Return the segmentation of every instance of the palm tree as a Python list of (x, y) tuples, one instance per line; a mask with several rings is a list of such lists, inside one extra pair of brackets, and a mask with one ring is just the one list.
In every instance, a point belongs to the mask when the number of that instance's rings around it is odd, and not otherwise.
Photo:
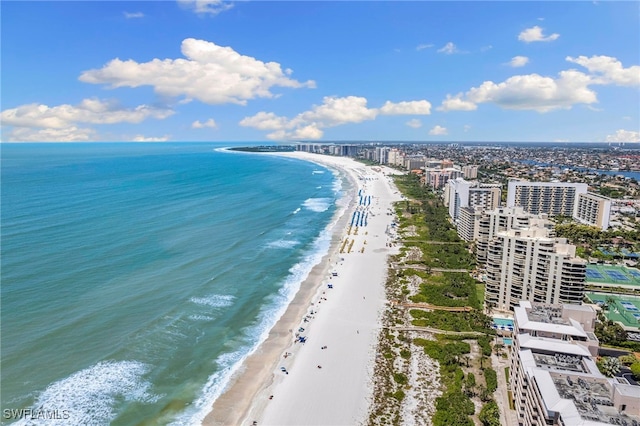
[(613, 306), (614, 308), (616, 300), (613, 296), (607, 296), (605, 300), (607, 309), (610, 313), (612, 309)]
[(602, 374), (608, 377), (612, 377), (619, 373), (621, 368), (621, 364), (620, 360), (616, 357), (605, 357), (601, 363), (599, 364), (599, 368)]

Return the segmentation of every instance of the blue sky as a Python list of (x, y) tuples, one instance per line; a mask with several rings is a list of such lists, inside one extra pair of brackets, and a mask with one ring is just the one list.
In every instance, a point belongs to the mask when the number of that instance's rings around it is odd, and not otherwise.
[(133, 2), (97, 1), (44, 2), (2, 1), (2, 52), (1, 99), (2, 141), (281, 141), (304, 140), (505, 141), (640, 141), (640, 3), (631, 1), (499, 2), (472, 1), (354, 2), (263, 1), (237, 2), (170, 0)]

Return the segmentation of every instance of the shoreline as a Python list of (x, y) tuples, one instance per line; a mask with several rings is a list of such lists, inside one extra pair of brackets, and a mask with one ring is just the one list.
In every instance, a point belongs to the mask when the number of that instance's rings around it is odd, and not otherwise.
[[(338, 169), (341, 177), (349, 179), (348, 185), (339, 202), (343, 204), (327, 229), (332, 234), (329, 250), (301, 283), (299, 290), (260, 346), (246, 359), (225, 390), (213, 403), (210, 411), (202, 421), (202, 425), (300, 424), (352, 424), (365, 416), (370, 405), (374, 355), (384, 302), (384, 280), (386, 276), (387, 257), (393, 250), (386, 247), (386, 227), (391, 220), (386, 211), (393, 197), (400, 198), (388, 182), (386, 176), (350, 158), (295, 152), (265, 154), (290, 157), (317, 163), (330, 169)], [(371, 213), (371, 226), (360, 226), (361, 235), (347, 235), (355, 210)], [(359, 191), (369, 185), (374, 186), (372, 199), (384, 205), (359, 206)], [(349, 402), (350, 407), (332, 407), (331, 411), (321, 408), (335, 399)], [(343, 238), (348, 238), (362, 252), (340, 253), (341, 249), (346, 250)], [(378, 284), (357, 289), (358, 276), (367, 276), (367, 282)], [(305, 329), (301, 334), (308, 339), (310, 343), (295, 343), (298, 331)], [(345, 356), (354, 358), (355, 363), (345, 372)], [(349, 375), (354, 377), (351, 386), (344, 386), (339, 382)], [(301, 408), (314, 400), (313, 406)], [(367, 231), (374, 231), (375, 235), (369, 237)], [(315, 395), (310, 399), (304, 396), (310, 393)], [(332, 290), (324, 284), (333, 283)], [(358, 303), (354, 298), (354, 292), (358, 294)], [(281, 367), (287, 368), (287, 373), (280, 371)], [(320, 360), (325, 365), (316, 364)]]

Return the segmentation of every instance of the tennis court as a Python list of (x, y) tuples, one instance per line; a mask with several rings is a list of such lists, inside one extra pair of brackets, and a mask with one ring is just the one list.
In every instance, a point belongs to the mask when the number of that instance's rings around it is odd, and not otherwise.
[(588, 264), (586, 271), (586, 280), (587, 284), (606, 286), (618, 286), (630, 288), (636, 288), (640, 289), (640, 272), (638, 269), (628, 268), (623, 266), (605, 265), (600, 265)]
[(640, 297), (636, 297), (627, 295), (618, 295), (607, 293), (597, 293), (586, 293), (586, 297), (593, 303), (602, 306), (610, 306), (604, 312), (606, 317), (611, 320), (622, 323), (627, 328), (632, 327), (636, 328), (640, 326)]

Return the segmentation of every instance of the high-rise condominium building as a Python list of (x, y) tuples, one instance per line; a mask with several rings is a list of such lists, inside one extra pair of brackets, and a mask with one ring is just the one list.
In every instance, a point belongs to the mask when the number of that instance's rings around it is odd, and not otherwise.
[(491, 239), (499, 232), (511, 229), (521, 229), (526, 228), (535, 224), (548, 229), (550, 237), (554, 236), (554, 224), (548, 220), (546, 214), (540, 214), (536, 215), (528, 213), (521, 207), (501, 207), (491, 210), (486, 210), (479, 208), (464, 208), (460, 210), (457, 228), (458, 234), (464, 241), (476, 241), (476, 255), (478, 263), (482, 265), (486, 263), (488, 244)]
[(375, 156), (373, 160), (374, 161), (378, 162), (380, 164), (387, 164), (389, 161), (389, 154), (391, 149), (388, 147), (376, 147), (374, 153), (375, 151)]
[(495, 209), (499, 206), (501, 194), (501, 190), (499, 185), (491, 185), (479, 186), (475, 183), (472, 183), (458, 177), (457, 179), (449, 180), (447, 184), (449, 188), (447, 193), (449, 213), (455, 222), (459, 217), (460, 209), (467, 207), (473, 208), (478, 207), (489, 210)]
[(425, 168), (425, 185), (427, 185), (434, 189), (438, 189), (445, 188), (448, 181), (454, 179), (462, 177), (462, 171), (454, 168), (449, 168), (445, 169), (439, 168)]
[(596, 226), (604, 230), (606, 230), (609, 226), (611, 206), (611, 199), (594, 193), (587, 192), (583, 194), (578, 194), (577, 205), (574, 216), (577, 220), (585, 224)]
[(507, 207), (521, 206), (527, 211), (534, 214), (545, 213), (551, 216), (563, 215), (564, 216), (574, 216), (578, 195), (586, 193), (588, 186), (584, 183), (552, 182), (532, 182), (517, 180), (510, 180), (508, 184), (507, 201)]
[(538, 224), (524, 229), (513, 229), (499, 232), (488, 242), (486, 266), (486, 283), (485, 300), (487, 304), (498, 310), (507, 311), (513, 309), (522, 300), (544, 303), (569, 303), (580, 304), (583, 297), (586, 272), (586, 260), (575, 257), (575, 246), (568, 244), (565, 238), (550, 238), (550, 230)]
[(396, 148), (394, 148), (389, 151), (388, 156), (388, 164), (394, 165), (396, 166), (400, 166), (404, 164), (405, 154), (401, 151)]
[(599, 344), (594, 332), (596, 313), (590, 305), (559, 305), (539, 304), (522, 301), (514, 310), (514, 339), (510, 357), (511, 364), (509, 381), (519, 426), (561, 425), (566, 426), (626, 425), (631, 426), (640, 424), (640, 387), (631, 385), (625, 378), (607, 378), (600, 373), (594, 359), (598, 352)]
[(472, 165), (466, 165), (462, 167), (462, 171), (465, 179), (477, 179), (478, 173), (478, 166)]

